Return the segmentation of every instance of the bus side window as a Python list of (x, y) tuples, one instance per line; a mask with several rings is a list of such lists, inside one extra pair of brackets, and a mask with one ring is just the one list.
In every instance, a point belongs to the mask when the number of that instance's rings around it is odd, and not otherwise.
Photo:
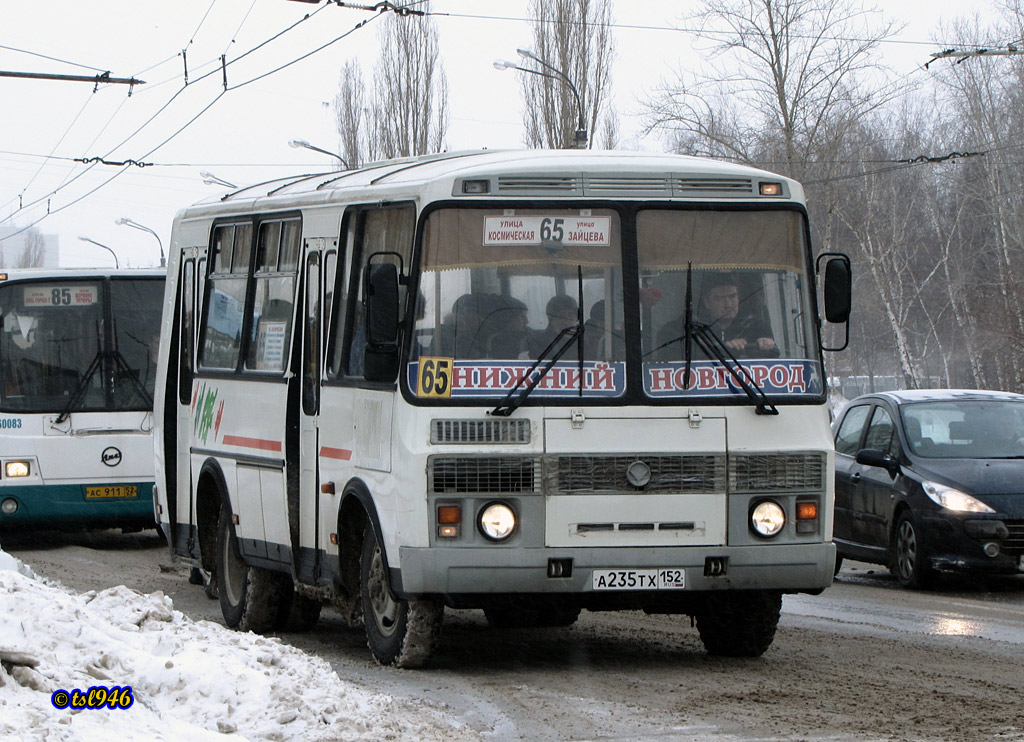
[(248, 282), (248, 258), (252, 233), (252, 224), (244, 224), (219, 226), (215, 231), (210, 266), (209, 288), (204, 313), (202, 317), (202, 344), (200, 363), (202, 368), (234, 371), (237, 367), (242, 341), (242, 330), (246, 293)]
[[(396, 207), (369, 209), (361, 214), (362, 228), (359, 235), (360, 243), (353, 255), (353, 260), (358, 262), (360, 269), (354, 274), (355, 298), (347, 366), (346, 371), (349, 376), (361, 376), (363, 372), (363, 361), (366, 343), (362, 302), (364, 289), (362, 268), (372, 254), (380, 252), (398, 253), (401, 257), (402, 269), (408, 271), (412, 252), (415, 223), (415, 208), (409, 204)], [(384, 260), (398, 262), (397, 257), (383, 256)], [(404, 316), (404, 292), (399, 316)]]
[[(179, 337), (180, 347), (179, 357), (180, 361), (179, 370), (179, 404), (186, 405), (190, 403), (192, 386), (192, 374), (194, 370), (194, 341), (195, 324), (194, 320), (195, 274), (195, 263), (191, 259), (183, 262), (180, 292), (180, 303), (181, 317)], [(173, 348), (171, 356), (173, 359)]]
[(294, 305), (294, 292), (300, 244), (300, 224), (297, 220), (265, 222), (260, 224), (252, 321), (252, 333), (245, 363), (246, 370), (283, 372), (287, 364), (291, 336)]
[(319, 254), (313, 253), (308, 256), (306, 268), (306, 306), (304, 328), (303, 349), (304, 353), (302, 387), (303, 412), (307, 415), (315, 415), (318, 407), (318, 392), (321, 374), (320, 351), (321, 296)]

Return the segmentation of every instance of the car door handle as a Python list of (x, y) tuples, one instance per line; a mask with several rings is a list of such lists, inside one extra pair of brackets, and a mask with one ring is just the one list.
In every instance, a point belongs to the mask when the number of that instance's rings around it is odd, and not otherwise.
[(859, 472), (854, 474), (851, 477), (851, 482), (852, 484), (856, 484), (860, 482), (861, 476)]

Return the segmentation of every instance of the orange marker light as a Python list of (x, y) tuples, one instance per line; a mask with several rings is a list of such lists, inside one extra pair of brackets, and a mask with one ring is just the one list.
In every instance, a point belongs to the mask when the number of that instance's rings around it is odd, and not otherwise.
[(818, 502), (798, 502), (796, 505), (796, 516), (798, 520), (806, 520), (817, 519), (818, 515)]
[(459, 524), (461, 521), (461, 507), (458, 505), (443, 505), (438, 507), (437, 520), (438, 524)]

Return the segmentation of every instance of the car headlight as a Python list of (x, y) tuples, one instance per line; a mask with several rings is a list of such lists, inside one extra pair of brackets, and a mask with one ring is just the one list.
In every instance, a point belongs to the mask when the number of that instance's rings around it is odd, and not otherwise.
[(786, 521), (785, 514), (781, 506), (773, 501), (768, 500), (758, 503), (750, 512), (750, 526), (755, 533), (763, 537), (771, 537), (776, 535), (782, 530)]
[(994, 509), (973, 497), (954, 488), (939, 483), (924, 481), (921, 486), (929, 498), (937, 504), (946, 509), (957, 512), (978, 513), (995, 513)]
[(498, 541), (506, 539), (514, 532), (516, 524), (515, 513), (508, 504), (500, 502), (489, 503), (481, 512), (478, 521), (478, 525), (481, 532), (488, 539)]

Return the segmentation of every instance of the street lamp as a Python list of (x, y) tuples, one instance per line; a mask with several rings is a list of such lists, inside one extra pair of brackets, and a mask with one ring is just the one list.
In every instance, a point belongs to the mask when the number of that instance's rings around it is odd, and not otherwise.
[(79, 240), (88, 242), (103, 248), (110, 252), (114, 258), (115, 262), (115, 267), (119, 269), (119, 262), (116, 254), (113, 249), (101, 243), (87, 237), (83, 236), (78, 237)]
[(566, 84), (574, 96), (578, 112), (578, 120), (574, 144), (575, 148), (581, 149), (586, 148), (588, 136), (585, 117), (585, 113), (580, 94), (570, 78), (561, 70), (551, 65), (529, 50), (520, 48), (516, 52), (521, 56), (531, 60), (551, 71), (547, 72), (519, 65), (514, 62), (503, 60), (496, 60), (492, 65), (499, 70), (513, 69), (557, 80)]
[(204, 184), (209, 185), (218, 185), (230, 188), (237, 188), (238, 186), (223, 179), (207, 171), (201, 171), (200, 175), (203, 179)]
[(346, 170), (350, 170), (351, 168), (345, 159), (341, 155), (315, 146), (304, 140), (294, 139), (289, 141), (289, 146), (293, 148), (305, 148), (337, 158), (342, 164)]
[(162, 268), (166, 267), (165, 256), (162, 241), (155, 231), (143, 225), (136, 222), (129, 218), (122, 217), (115, 220), (115, 225), (120, 225), (129, 226), (150, 233), (157, 239), (160, 251), (160, 267)]

